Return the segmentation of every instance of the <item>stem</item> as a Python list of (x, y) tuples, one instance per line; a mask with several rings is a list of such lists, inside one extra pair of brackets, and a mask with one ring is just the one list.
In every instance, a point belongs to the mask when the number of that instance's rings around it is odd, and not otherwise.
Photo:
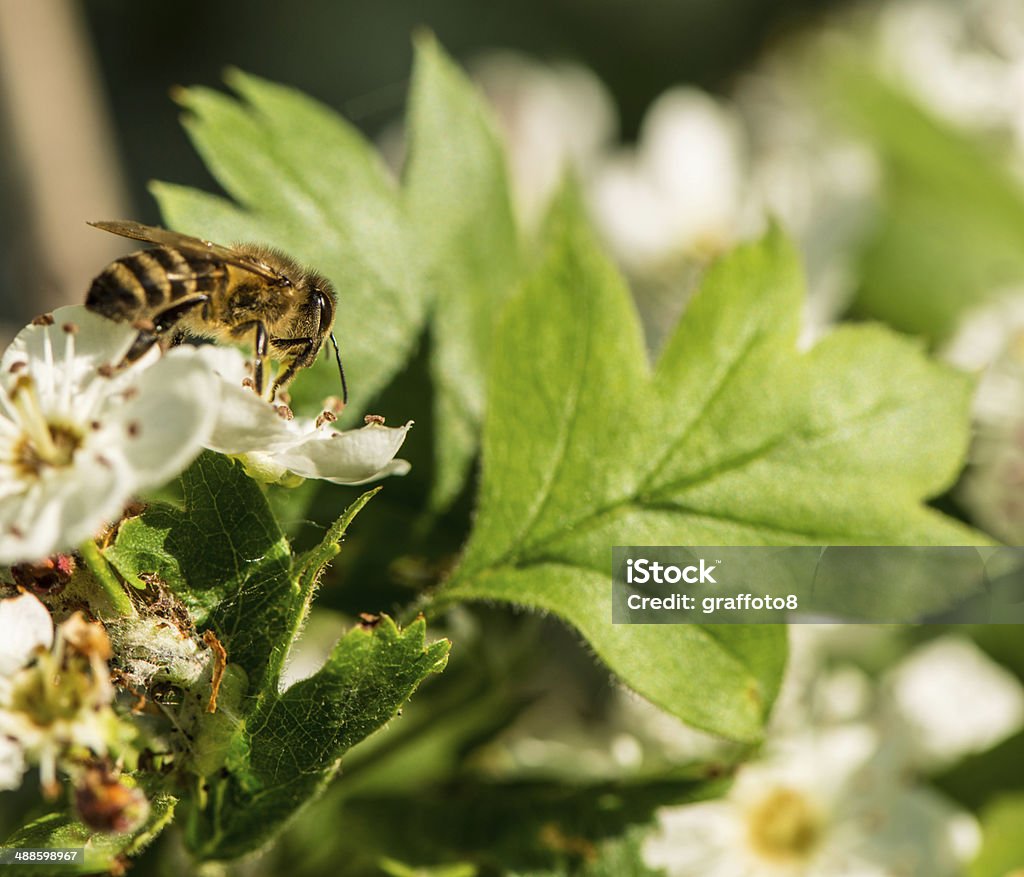
[(105, 559), (94, 541), (88, 539), (79, 549), (81, 554), (93, 576), (100, 585), (110, 601), (116, 613), (123, 617), (135, 617), (137, 613), (127, 594), (114, 576), (108, 563)]

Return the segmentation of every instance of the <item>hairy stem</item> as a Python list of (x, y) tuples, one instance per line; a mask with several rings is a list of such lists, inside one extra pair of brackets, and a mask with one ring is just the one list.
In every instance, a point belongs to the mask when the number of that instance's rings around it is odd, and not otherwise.
[(124, 617), (134, 617), (137, 613), (127, 594), (113, 573), (108, 563), (93, 540), (87, 540), (79, 549), (82, 556), (95, 579), (100, 585), (110, 601), (116, 613)]

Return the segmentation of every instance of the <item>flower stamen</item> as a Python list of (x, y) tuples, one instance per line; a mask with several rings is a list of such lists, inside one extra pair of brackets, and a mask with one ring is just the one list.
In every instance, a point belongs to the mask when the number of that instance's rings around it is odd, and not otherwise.
[(33, 380), (26, 374), (17, 380), (11, 397), (11, 401), (25, 434), (27, 441), (19, 455), (20, 459), (25, 460), (31, 457), (37, 457), (40, 462), (56, 464), (63, 458), (51, 433), (51, 428), (41, 409)]

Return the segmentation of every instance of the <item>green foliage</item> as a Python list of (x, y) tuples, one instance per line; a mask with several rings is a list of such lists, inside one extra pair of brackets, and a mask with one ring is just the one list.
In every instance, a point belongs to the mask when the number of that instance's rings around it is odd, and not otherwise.
[(207, 805), (192, 811), (188, 834), (189, 844), (200, 859), (232, 859), (265, 844), (279, 827), (294, 816), (333, 776), (344, 753), (390, 719), (425, 677), (444, 668), (449, 644), (443, 640), (425, 646), (425, 624), (421, 619), (401, 632), (385, 615), (379, 623), (357, 627), (339, 641), (322, 669), (278, 695), (269, 694), (250, 712), (244, 734), (245, 759), (224, 778), (210, 779)]
[(1011, 877), (1024, 867), (1024, 834), (1020, 831), (1024, 821), (1024, 794), (1019, 793), (998, 799), (985, 808), (981, 815), (983, 834), (983, 844), (981, 852), (970, 869), (970, 877)]
[(631, 687), (695, 726), (738, 740), (755, 741), (776, 693), (784, 658), (783, 632), (768, 627), (614, 626), (608, 617), (611, 544), (946, 544), (978, 539), (965, 528), (920, 504), (949, 486), (962, 464), (967, 441), (968, 380), (924, 358), (917, 346), (872, 325), (839, 329), (807, 354), (795, 350), (802, 289), (795, 255), (777, 232), (730, 255), (713, 268), (652, 372), (647, 368), (637, 319), (625, 289), (586, 233), (576, 206), (566, 198), (548, 225), (548, 255), (511, 305), (495, 339), (478, 516), (470, 542), (446, 592), (446, 600), (499, 600), (554, 613), (576, 626), (601, 658)]
[(183, 475), (183, 509), (157, 503), (122, 525), (106, 556), (125, 577), (155, 576), (187, 606), (198, 628), (212, 630), (226, 649), (229, 665), (216, 714), (185, 715), (181, 721), (192, 721), (193, 763), (204, 777), (200, 799), (189, 803), (189, 843), (202, 858), (232, 858), (265, 843), (283, 823), (326, 784), (346, 750), (388, 721), (425, 677), (443, 669), (449, 644), (445, 640), (425, 646), (425, 624), (421, 619), (401, 632), (390, 619), (355, 629), (339, 641), (325, 665), (315, 675), (279, 693), (280, 668), (303, 622), (322, 570), (339, 551), (339, 543), (353, 518), (376, 491), (369, 491), (349, 507), (316, 547), (294, 559), (259, 487), (245, 473), (241, 463), (207, 452)]
[[(693, 777), (632, 784), (585, 784), (575, 787), (543, 782), (497, 783), (467, 783), (429, 788), (416, 795), (363, 797), (329, 813), (332, 824), (346, 824), (348, 832), (295, 868), (296, 877), (307, 877), (327, 871), (327, 858), (346, 861), (348, 875), (375, 875), (382, 859), (394, 856), (425, 870), (410, 873), (434, 873), (428, 869), (457, 864), (473, 864), (480, 874), (593, 877), (635, 875), (645, 877), (653, 873), (642, 865), (638, 849), (657, 808), (693, 802), (721, 795), (728, 782)], [(282, 861), (295, 860), (297, 850), (314, 850), (314, 838), (324, 836), (324, 822), (298, 825), (279, 854)], [(395, 844), (394, 826), (402, 826), (400, 846)]]
[(182, 475), (183, 509), (157, 503), (150, 505), (142, 515), (124, 522), (113, 545), (105, 555), (125, 577), (137, 579), (140, 574), (155, 575), (186, 605), (199, 629), (211, 628), (228, 650), (229, 660), (245, 672), (254, 691), (276, 686), (282, 663), (311, 596), (311, 590), (303, 591), (297, 576), (293, 576), (290, 550), (258, 485), (246, 476), (240, 463), (207, 451)]
[(434, 352), (431, 367), (435, 385), (439, 451), (432, 498), (437, 506), (446, 506), (460, 491), (476, 452), (484, 406), (485, 378), (497, 316), (520, 272), (517, 235), (508, 188), (504, 156), (481, 98), (431, 38), (425, 36), (417, 45), (417, 61), (411, 88), (409, 118), (409, 159), (405, 174), (406, 200), (436, 295), (431, 329)]

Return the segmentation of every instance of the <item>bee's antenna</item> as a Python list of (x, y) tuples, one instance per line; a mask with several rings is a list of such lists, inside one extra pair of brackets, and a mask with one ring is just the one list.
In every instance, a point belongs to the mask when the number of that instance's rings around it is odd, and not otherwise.
[(338, 367), (342, 388), (342, 398), (343, 404), (347, 404), (348, 398), (347, 384), (343, 367), (340, 355), (339, 347), (333, 332), (330, 332), (330, 339), (334, 348), (336, 360)]

